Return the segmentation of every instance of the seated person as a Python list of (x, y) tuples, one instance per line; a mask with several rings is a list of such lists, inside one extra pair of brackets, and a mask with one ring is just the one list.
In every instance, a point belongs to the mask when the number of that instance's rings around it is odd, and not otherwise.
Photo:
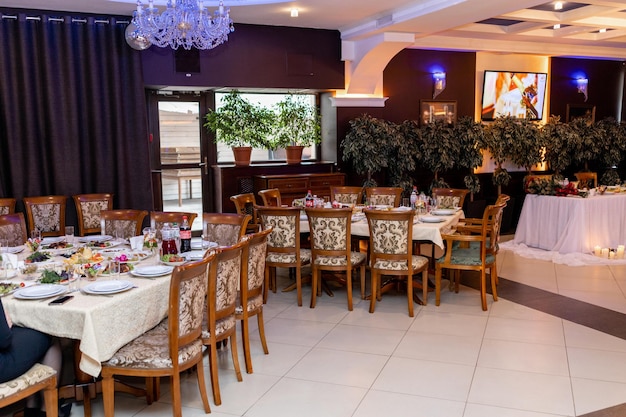
[[(18, 377), (26, 372), (36, 363), (41, 363), (49, 366), (56, 370), (58, 375), (60, 375), (62, 359), (61, 349), (58, 341), (53, 341), (50, 336), (35, 330), (13, 325), (9, 316), (5, 311), (0, 300), (0, 383), (8, 381)], [(43, 402), (39, 396), (32, 396), (27, 399), (24, 417), (37, 417), (46, 415)], [(65, 417), (70, 416), (71, 402), (61, 407), (59, 415)]]

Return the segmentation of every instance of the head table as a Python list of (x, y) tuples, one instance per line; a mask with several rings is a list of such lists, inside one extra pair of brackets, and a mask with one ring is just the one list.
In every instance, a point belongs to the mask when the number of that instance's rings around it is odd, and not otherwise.
[(620, 245), (626, 244), (626, 194), (612, 194), (596, 195), (588, 198), (547, 196), (527, 194), (525, 198), (519, 221), (515, 233), (514, 243), (561, 253), (592, 253), (597, 245), (603, 248), (616, 248)]
[[(121, 293), (106, 295), (91, 295), (78, 291), (71, 293), (75, 298), (64, 304), (51, 306), (47, 303), (52, 299), (36, 300), (26, 300), (16, 299), (11, 295), (3, 297), (2, 303), (16, 325), (32, 328), (54, 336), (80, 340), (79, 347), (81, 354), (79, 366), (82, 371), (96, 378), (100, 374), (101, 362), (108, 360), (120, 348), (153, 327), (167, 316), (170, 275), (152, 278), (137, 278), (127, 273), (120, 275), (119, 279), (128, 280), (136, 287)], [(153, 256), (141, 262), (142, 265), (158, 262)], [(25, 277), (19, 275), (10, 282), (18, 282)], [(83, 287), (89, 282), (82, 278)], [(64, 259), (56, 257), (55, 262)], [(26, 256), (30, 253), (27, 249)]]

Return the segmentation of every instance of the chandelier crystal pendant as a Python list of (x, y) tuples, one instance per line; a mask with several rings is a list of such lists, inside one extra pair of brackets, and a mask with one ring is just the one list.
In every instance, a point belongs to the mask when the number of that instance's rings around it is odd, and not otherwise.
[(212, 16), (200, 0), (168, 0), (166, 9), (161, 13), (154, 5), (154, 1), (150, 0), (147, 7), (143, 6), (141, 0), (137, 0), (137, 9), (133, 14), (132, 23), (135, 27), (133, 33), (135, 38), (146, 39), (152, 44), (161, 47), (170, 47), (174, 49), (181, 47), (188, 50), (192, 48), (203, 49), (211, 49), (227, 41), (229, 33), (234, 31), (233, 23), (229, 15), (230, 8), (224, 8), (223, 1), (220, 0), (219, 7)]

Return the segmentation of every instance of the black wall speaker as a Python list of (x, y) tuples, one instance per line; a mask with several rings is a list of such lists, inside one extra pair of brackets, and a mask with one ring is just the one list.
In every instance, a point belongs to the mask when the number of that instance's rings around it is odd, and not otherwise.
[(175, 71), (185, 73), (201, 73), (200, 62), (200, 51), (194, 48), (187, 50), (183, 48), (180, 48), (174, 51), (175, 61)]

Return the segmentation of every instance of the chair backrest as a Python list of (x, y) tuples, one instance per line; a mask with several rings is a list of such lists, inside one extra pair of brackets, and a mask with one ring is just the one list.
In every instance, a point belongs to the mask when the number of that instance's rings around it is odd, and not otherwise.
[(463, 208), (464, 202), (466, 196), (470, 191), (466, 189), (440, 188), (432, 188), (432, 195), (435, 200), (437, 207), (442, 208), (450, 208), (459, 207)]
[[(242, 268), (241, 281), (239, 285), (242, 305), (247, 305), (247, 301), (256, 297), (262, 297), (262, 288), (264, 283), (268, 236), (273, 229), (269, 228), (256, 233), (247, 235), (244, 238), (248, 244), (244, 246), (242, 257)], [(261, 304), (263, 299), (260, 299)]]
[(0, 215), (11, 214), (15, 212), (16, 199), (12, 198), (0, 198)]
[(347, 268), (351, 269), (350, 265), (351, 237), (351, 225), (352, 209), (348, 208), (335, 209), (331, 208), (306, 208), (309, 225), (311, 242), (311, 251), (313, 263), (318, 256), (339, 256), (346, 257), (347, 261)]
[(505, 194), (500, 194), (497, 199), (495, 203), (497, 205), (502, 203), (506, 203), (510, 200), (510, 196), (509, 196)]
[(203, 213), (203, 236), (208, 237), (209, 240), (216, 243), (221, 246), (231, 246), (236, 244), (245, 234), (247, 225), (252, 217), (246, 214), (228, 213)]
[(271, 228), (272, 230), (268, 238), (268, 251), (284, 253), (292, 253), (296, 255), (298, 260), (300, 256), (300, 208), (296, 207), (268, 207), (258, 206), (257, 211), (263, 230)]
[[(168, 320), (168, 332), (170, 352), (170, 357), (176, 359), (179, 355), (179, 348), (200, 339), (202, 328), (207, 291), (209, 266), (213, 263), (216, 255), (212, 253), (199, 260), (176, 267), (172, 273), (170, 284)], [(178, 366), (178, 360), (172, 360), (175, 370)]]
[(575, 174), (575, 178), (580, 182), (578, 188), (593, 188), (597, 187), (597, 172), (580, 172)]
[(14, 213), (12, 214), (0, 215), (0, 239), (6, 239), (9, 246), (18, 246), (22, 245), (27, 241), (28, 237), (26, 230), (26, 226), (24, 217), (22, 213)]
[(365, 209), (364, 212), (368, 222), (370, 233), (370, 253), (371, 265), (375, 265), (379, 260), (396, 261), (407, 261), (407, 268), (411, 264), (412, 250), (412, 237), (414, 210), (381, 210)]
[(115, 237), (126, 238), (141, 235), (143, 222), (148, 213), (146, 210), (122, 209), (115, 210), (101, 210), (101, 234), (106, 235), (110, 235)]
[(363, 187), (345, 186), (338, 186), (336, 187), (331, 187), (330, 194), (331, 201), (336, 201), (340, 203), (351, 204), (362, 204), (363, 200), (363, 195), (364, 191)]
[(100, 212), (103, 210), (112, 210), (113, 206), (113, 194), (107, 193), (102, 193), (98, 194), (81, 194), (73, 196), (78, 218), (78, 232), (80, 236), (84, 236), (88, 234), (95, 234), (101, 232)]
[(253, 225), (257, 226), (257, 231), (259, 223), (255, 208), (256, 204), (256, 200), (253, 193), (245, 193), (236, 195), (230, 197), (230, 200), (234, 203), (236, 210), (237, 214), (247, 214), (251, 216), (251, 219), (248, 225)]
[(485, 248), (488, 253), (497, 254), (499, 250), (500, 231), (504, 209), (507, 204), (508, 199), (497, 202), (493, 205), (487, 206), (483, 215), (483, 227), (482, 234), (485, 238)]
[(42, 237), (51, 236), (61, 236), (65, 234), (65, 223), (66, 197), (55, 195), (52, 196), (24, 197), (24, 201), (28, 227), (29, 232), (36, 229), (40, 231)]
[(212, 336), (216, 334), (215, 327), (217, 322), (221, 322), (221, 326), (225, 331), (235, 326), (235, 312), (237, 305), (237, 295), (242, 273), (242, 256), (244, 249), (248, 244), (247, 240), (242, 240), (234, 245), (217, 249), (215, 251), (216, 256), (210, 267), (208, 281), (207, 300), (208, 330)]
[(402, 188), (398, 187), (367, 187), (365, 190), (367, 204), (372, 205), (384, 205), (396, 207), (399, 207), (401, 200)]
[(272, 189), (268, 189), (259, 191), (258, 194), (261, 198), (264, 206), (268, 206), (281, 207), (282, 205), (280, 190), (276, 188)]
[(183, 216), (187, 216), (190, 227), (194, 224), (193, 223), (197, 216), (197, 213), (193, 212), (168, 212), (150, 211), (150, 223), (151, 227), (156, 229), (157, 238), (161, 238), (161, 230), (164, 223), (177, 223), (179, 228), (183, 221)]

